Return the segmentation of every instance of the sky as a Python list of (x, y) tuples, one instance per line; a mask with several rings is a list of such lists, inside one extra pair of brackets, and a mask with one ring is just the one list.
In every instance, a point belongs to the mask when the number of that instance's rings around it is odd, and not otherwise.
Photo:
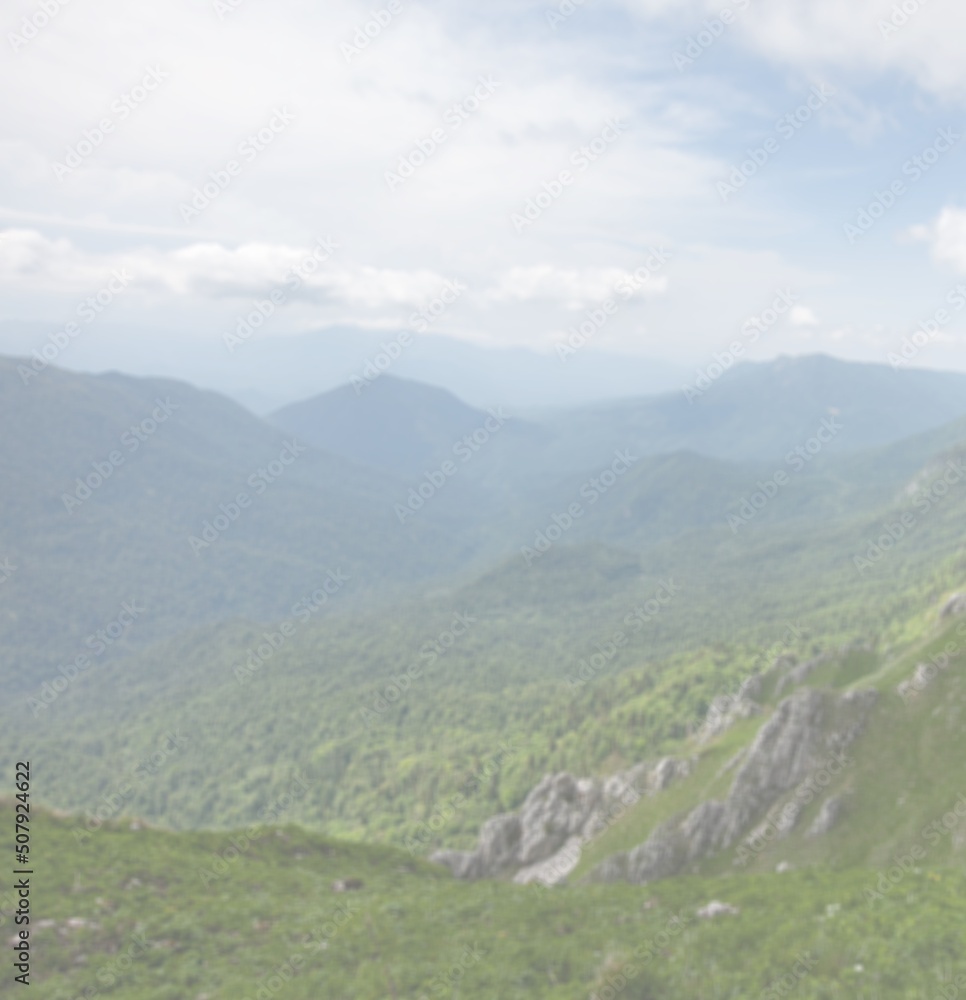
[(266, 0), (170, 0), (162, 5), (116, 0), (7, 0), (0, 15), (0, 322), (0, 354), (62, 341), (57, 363), (69, 364), (75, 343), (106, 329), (127, 331), (119, 366), (151, 354), (171, 331), (169, 365), (191, 368), (191, 342), (219, 352), (227, 367), (247, 343), (332, 331), (439, 336), (488, 347), (527, 348), (571, 364), (566, 348), (654, 358), (699, 371), (724, 353), (755, 359), (820, 352), (855, 359), (966, 371), (966, 253), (966, 61), (962, 57), (966, 7), (958, 0), (713, 0), (494, 1), (488, 4)]

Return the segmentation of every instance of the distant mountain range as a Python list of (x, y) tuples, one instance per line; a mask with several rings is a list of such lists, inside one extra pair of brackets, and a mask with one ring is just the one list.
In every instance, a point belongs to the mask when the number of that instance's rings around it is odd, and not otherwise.
[[(271, 621), (328, 571), (340, 568), (350, 578), (340, 595), (347, 604), (485, 572), (530, 545), (559, 517), (571, 517), (564, 544), (600, 543), (640, 553), (697, 530), (722, 530), (759, 485), (783, 473), (791, 485), (755, 519), (759, 524), (828, 517), (887, 503), (928, 456), (966, 437), (956, 420), (966, 414), (966, 375), (892, 370), (816, 357), (738, 367), (689, 404), (681, 392), (521, 421), (503, 409), (479, 410), (437, 388), (382, 375), (363, 387), (342, 386), (259, 419), (223, 397), (171, 380), (73, 374), (52, 367), (23, 383), (16, 358), (0, 361), (0, 463), (5, 485), (0, 507), (0, 555), (18, 568), (4, 580), (0, 638), (39, 664), (74, 657), (77, 642), (113, 620), (123, 602), (137, 598), (149, 609), (118, 643), (153, 641), (194, 625), (242, 616)], [(51, 619), (49, 601), (64, 609)]]
[[(89, 372), (116, 368), (131, 374), (174, 377), (216, 390), (261, 415), (316, 394), (348, 383), (378, 360), (386, 345), (396, 340), (400, 331), (341, 327), (288, 335), (255, 336), (231, 351), (221, 338), (190, 331), (124, 326), (105, 320), (71, 343), (57, 362), (73, 370)], [(591, 348), (581, 352), (579, 358), (564, 362), (554, 353), (543, 354), (524, 348), (485, 346), (447, 336), (410, 334), (410, 343), (387, 369), (396, 376), (444, 387), (472, 405), (483, 408), (501, 404), (518, 409), (573, 405), (674, 389), (691, 374), (684, 367), (649, 358), (612, 354)], [(43, 346), (51, 334), (52, 324), (0, 321), (0, 343), (4, 354), (27, 355)]]
[[(540, 413), (527, 421), (511, 421), (512, 432), (495, 436), (472, 465), (475, 472), (496, 465), (503, 476), (532, 478), (538, 473), (563, 474), (590, 469), (614, 450), (624, 448), (644, 457), (687, 451), (717, 459), (752, 462), (780, 461), (799, 448), (803, 454), (789, 464), (810, 464), (817, 455), (856, 452), (896, 442), (966, 416), (966, 374), (891, 369), (886, 366), (852, 363), (818, 355), (741, 365), (688, 394), (681, 390), (590, 407)], [(489, 414), (464, 404), (445, 391), (383, 374), (370, 383), (341, 387), (275, 412), (270, 421), (331, 453), (377, 468), (411, 474), (449, 456), (461, 437), (483, 425)]]

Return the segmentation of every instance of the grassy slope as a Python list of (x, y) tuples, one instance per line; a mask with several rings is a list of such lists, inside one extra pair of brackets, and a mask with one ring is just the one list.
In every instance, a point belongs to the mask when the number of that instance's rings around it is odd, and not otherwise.
[[(942, 981), (966, 973), (958, 915), (966, 882), (963, 872), (933, 865), (907, 876), (899, 890), (874, 903), (864, 899), (870, 873), (861, 869), (678, 879), (643, 889), (627, 886), (577, 886), (551, 891), (494, 883), (462, 884), (391, 849), (334, 842), (291, 826), (264, 830), (235, 858), (228, 835), (132, 830), (127, 822), (107, 825), (79, 844), (73, 821), (40, 814), (35, 819), (33, 979), (48, 1000), (97, 995), (126, 1000), (244, 1000), (268, 982), (271, 994), (298, 1000), (434, 996), (583, 999), (634, 967), (637, 971), (621, 997), (714, 1000), (751, 997), (792, 972), (804, 952), (815, 960), (805, 977), (789, 979), (801, 999), (930, 997)], [(740, 915), (701, 922), (694, 912), (714, 897), (740, 907)], [(365, 886), (355, 893), (335, 894), (330, 884), (345, 877), (361, 878)], [(231, 857), (224, 874), (205, 885), (201, 872), (214, 872), (218, 858)], [(9, 805), (0, 806), (0, 824), (9, 829), (13, 817)], [(282, 989), (270, 977), (299, 967)], [(88, 921), (87, 927), (67, 928), (71, 918)], [(13, 994), (5, 973), (0, 994)], [(37, 920), (54, 921), (56, 926), (37, 928)], [(7, 913), (3, 933), (12, 927)]]

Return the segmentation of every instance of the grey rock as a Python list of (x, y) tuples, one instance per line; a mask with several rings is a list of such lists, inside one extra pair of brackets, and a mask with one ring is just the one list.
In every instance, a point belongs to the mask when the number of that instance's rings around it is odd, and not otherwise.
[(940, 618), (943, 619), (960, 615), (966, 613), (966, 593), (957, 592), (950, 597), (944, 604), (940, 611)]
[(949, 618), (966, 613), (966, 594), (960, 593), (956, 593), (949, 598), (939, 611), (939, 618)]
[(823, 802), (818, 814), (806, 832), (806, 836), (811, 837), (823, 836), (831, 830), (841, 817), (845, 810), (845, 797), (841, 795), (835, 795), (829, 797)]
[(548, 886), (560, 884), (575, 869), (581, 858), (583, 839), (578, 836), (573, 836), (552, 856), (546, 859), (521, 868), (514, 876), (513, 881), (518, 884), (538, 883)]
[[(709, 800), (697, 806), (688, 813), (657, 828), (645, 843), (618, 857), (608, 859), (596, 868), (592, 876), (601, 881), (627, 880), (640, 884), (678, 873), (683, 867), (737, 843), (744, 833), (777, 806), (788, 793), (809, 785), (811, 776), (827, 766), (831, 758), (842, 753), (860, 733), (877, 695), (875, 691), (850, 692), (840, 697), (810, 689), (801, 689), (783, 700), (758, 733), (736, 775), (726, 801)], [(802, 804), (797, 797), (785, 804), (776, 823), (780, 832), (787, 832), (796, 823)]]
[(655, 763), (645, 763), (606, 779), (578, 779), (567, 773), (545, 776), (530, 792), (518, 812), (492, 817), (482, 825), (476, 849), (472, 851), (439, 850), (430, 856), (430, 860), (448, 867), (456, 877), (466, 879), (493, 877), (513, 872), (518, 880), (558, 884), (579, 862), (581, 846), (614, 822), (644, 796), (667, 788), (671, 783), (689, 772), (690, 762), (663, 758)]
[(694, 737), (699, 747), (708, 743), (722, 734), (737, 722), (761, 713), (761, 706), (752, 698), (752, 693), (759, 694), (761, 685), (760, 678), (750, 677), (743, 682), (737, 693), (716, 696), (712, 701), (702, 723)]
[(734, 905), (721, 902), (717, 900), (713, 900), (696, 911), (698, 917), (702, 919), (713, 919), (723, 916), (736, 916), (740, 914), (740, 909)]

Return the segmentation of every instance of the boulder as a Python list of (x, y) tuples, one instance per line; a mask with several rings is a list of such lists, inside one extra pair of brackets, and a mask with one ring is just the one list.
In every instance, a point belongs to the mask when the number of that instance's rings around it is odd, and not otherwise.
[(841, 795), (834, 795), (827, 798), (822, 804), (818, 813), (806, 832), (806, 836), (811, 837), (823, 836), (831, 830), (845, 811), (845, 797)]
[(697, 910), (697, 916), (702, 919), (714, 919), (723, 916), (736, 916), (740, 914), (740, 908), (717, 900), (713, 900)]

